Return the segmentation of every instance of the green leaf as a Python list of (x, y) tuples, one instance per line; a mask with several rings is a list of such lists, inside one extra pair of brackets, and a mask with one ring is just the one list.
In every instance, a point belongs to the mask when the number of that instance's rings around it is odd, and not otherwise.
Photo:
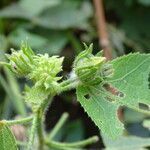
[(62, 1), (60, 0), (50, 0), (52, 1), (48, 0), (31, 0), (33, 1), (29, 0), (21, 0), (19, 3), (19, 5), (23, 8), (29, 13), (33, 16), (37, 16), (39, 14), (44, 10), (50, 8), (48, 7), (53, 7), (57, 5)]
[(29, 13), (16, 3), (11, 5), (10, 5), (0, 10), (0, 18), (16, 18), (31, 19), (32, 17), (30, 13)]
[(138, 2), (146, 6), (150, 6), (150, 0), (138, 0)]
[(139, 103), (141, 103), (145, 104), (149, 106), (150, 104), (150, 99), (149, 101), (150, 95), (149, 83), (150, 63), (150, 55), (148, 54), (142, 54), (137, 53), (133, 54), (130, 54), (126, 56), (120, 57), (112, 61), (112, 64), (115, 71), (114, 72), (114, 76), (106, 81), (106, 83), (108, 83), (120, 92), (122, 93), (118, 95), (113, 95), (102, 86), (104, 85), (86, 86), (79, 86), (77, 89), (77, 97), (82, 106), (91, 118), (99, 128), (100, 129), (111, 138), (115, 138), (120, 135), (122, 134), (123, 127), (122, 123), (118, 120), (117, 113), (117, 111), (118, 107), (124, 105), (133, 109), (137, 110), (141, 109), (139, 107)]
[(123, 93), (124, 97), (119, 101), (121, 105), (125, 105), (131, 108), (135, 109), (139, 108), (139, 103), (143, 103), (149, 105), (150, 105), (150, 93), (149, 84), (150, 64), (150, 54), (145, 54), (133, 53), (135, 54), (131, 54), (121, 57), (120, 57), (112, 61), (113, 66), (114, 70), (115, 70), (114, 75), (108, 82), (114, 87), (118, 89), (119, 91)]
[(99, 86), (79, 86), (77, 89), (77, 98), (79, 102), (80, 102), (82, 106), (94, 122), (98, 127), (98, 128), (102, 130), (103, 133), (112, 138), (116, 138), (117, 136), (121, 135), (123, 130), (123, 126), (121, 122), (118, 120), (117, 113), (118, 105), (114, 103), (110, 102), (106, 99), (107, 97), (107, 93), (106, 96), (101, 85), (97, 85)]
[(63, 2), (56, 6), (46, 10), (40, 16), (39, 14), (39, 18), (36, 19), (36, 23), (41, 26), (48, 28), (55, 29), (65, 29), (71, 27), (76, 27), (83, 28), (87, 26), (87, 21), (92, 15), (92, 8), (89, 2), (87, 1), (84, 2), (79, 5), (80, 1), (69, 0), (65, 0), (67, 1)]
[(15, 3), (4, 8), (0, 11), (0, 17), (3, 18), (23, 18), (28, 20), (32, 20), (33, 18), (34, 17), (38, 15), (43, 11), (48, 8), (53, 7), (54, 7), (54, 6), (59, 4), (61, 0), (51, 0), (53, 1), (45, 0), (31, 0), (33, 1), (27, 0), (21, 0), (17, 3)]
[(58, 54), (60, 52), (67, 42), (67, 37), (64, 33), (59, 31), (60, 32), (50, 31), (45, 31), (44, 35), (41, 35), (33, 33), (21, 28), (18, 29), (9, 34), (8, 38), (11, 44), (17, 47), (20, 47), (20, 43), (24, 40), (24, 41), (27, 40), (29, 45), (33, 48), (36, 52), (41, 53)]
[(18, 29), (14, 31), (10, 34), (9, 35), (9, 39), (10, 43), (18, 47), (20, 47), (20, 42), (21, 44), (22, 40), (28, 40), (28, 44), (33, 48), (38, 48), (42, 46), (47, 42), (48, 42), (46, 38), (45, 40), (45, 38), (35, 34), (29, 32), (24, 29), (20, 28), (18, 28)]
[(51, 1), (47, 0), (32, 0), (34, 1), (26, 0), (22, 0), (1, 10), (0, 13), (0, 18), (17, 18), (26, 19), (30, 21), (36, 25), (42, 26), (42, 27), (55, 29), (57, 28), (61, 29), (65, 29), (71, 27), (76, 27), (83, 28), (87, 27), (87, 21), (92, 15), (92, 9), (91, 4), (87, 1), (81, 3), (81, 1), (67, 0), (64, 1), (60, 0), (55, 0)]
[(103, 141), (106, 147), (106, 150), (136, 150), (134, 149), (138, 150), (142, 150), (142, 148), (150, 146), (150, 138), (144, 138), (132, 136), (123, 136), (116, 140), (115, 141), (108, 138), (109, 137), (103, 136), (101, 137), (103, 137)]
[(3, 150), (17, 150), (18, 149), (16, 143), (15, 138), (12, 133), (8, 126), (3, 122), (1, 120), (0, 125), (0, 149)]
[(0, 34), (0, 51), (3, 51), (1, 50), (6, 51), (7, 49), (7, 47), (8, 45), (6, 37), (2, 34)]

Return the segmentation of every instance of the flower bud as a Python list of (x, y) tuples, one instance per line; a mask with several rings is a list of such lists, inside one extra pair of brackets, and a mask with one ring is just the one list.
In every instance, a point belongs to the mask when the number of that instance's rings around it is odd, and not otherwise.
[(76, 76), (77, 75), (81, 82), (85, 83), (86, 84), (92, 85), (99, 84), (101, 81), (102, 83), (103, 77), (102, 79), (101, 73), (103, 66), (106, 61), (106, 58), (101, 56), (94, 56), (92, 53), (93, 47), (91, 44), (89, 47), (85, 46), (85, 50), (78, 55), (74, 63), (74, 68)]
[(21, 77), (23, 77), (29, 74), (31, 70), (31, 66), (33, 62), (32, 57), (34, 54), (30, 47), (26, 44), (23, 43), (21, 47), (21, 50), (17, 51), (16, 51), (12, 49), (11, 48), (12, 54), (10, 55), (8, 54), (6, 55), (10, 62), (9, 61), (10, 67), (10, 69), (17, 75)]
[(47, 89), (51, 88), (55, 89), (55, 88), (58, 84), (57, 85), (57, 81), (61, 79), (61, 77), (57, 77), (57, 75), (62, 69), (62, 63), (64, 58), (62, 57), (60, 58), (57, 56), (48, 57), (50, 56), (47, 54), (43, 55), (38, 55), (34, 56), (34, 66), (32, 68), (32, 72), (28, 75), (28, 79), (29, 78), (36, 83), (36, 86), (40, 86), (41, 85), (45, 87)]

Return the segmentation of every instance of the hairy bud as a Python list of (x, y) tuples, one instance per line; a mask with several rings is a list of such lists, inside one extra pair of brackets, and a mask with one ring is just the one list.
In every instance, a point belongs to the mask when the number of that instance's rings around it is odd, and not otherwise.
[(21, 77), (23, 77), (29, 74), (31, 70), (33, 62), (33, 58), (31, 58), (35, 55), (34, 54), (32, 50), (28, 45), (23, 43), (21, 46), (21, 50), (17, 51), (16, 51), (12, 49), (12, 54), (10, 55), (8, 54), (6, 55), (10, 62), (9, 63), (10, 67), (9, 67), (12, 71), (13, 72), (18, 76)]
[(85, 50), (78, 55), (74, 63), (74, 68), (76, 76), (77, 75), (81, 82), (85, 83), (86, 84), (93, 85), (98, 84), (103, 81), (106, 77), (110, 76), (111, 73), (112, 75), (112, 69), (106, 62), (106, 58), (101, 56), (102, 55), (98, 55), (94, 56), (92, 53), (93, 47), (91, 44), (88, 48), (85, 44)]

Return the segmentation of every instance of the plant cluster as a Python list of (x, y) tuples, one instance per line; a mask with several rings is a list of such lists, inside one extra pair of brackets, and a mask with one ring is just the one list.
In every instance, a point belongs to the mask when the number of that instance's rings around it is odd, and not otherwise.
[[(8, 63), (2, 61), (1, 64), (7, 66), (16, 76), (25, 78), (31, 81), (32, 85), (25, 85), (24, 98), (27, 105), (31, 107), (32, 114), (31, 116), (17, 120), (2, 120), (0, 123), (0, 146), (5, 150), (9, 147), (13, 150), (17, 150), (16, 142), (14, 137), (9, 128), (9, 126), (16, 124), (26, 124), (31, 122), (31, 129), (28, 141), (28, 143), (18, 143), (26, 147), (27, 150), (33, 149), (33, 145), (35, 142), (35, 135), (38, 134), (38, 149), (41, 150), (45, 148), (45, 146), (56, 149), (60, 149), (71, 150), (83, 147), (89, 144), (96, 142), (99, 138), (95, 136), (83, 141), (72, 143), (62, 143), (54, 141), (53, 138), (67, 119), (68, 115), (65, 113), (50, 133), (51, 134), (46, 134), (43, 129), (43, 124), (45, 111), (54, 96), (61, 93), (72, 89), (76, 89), (77, 99), (89, 116), (103, 133), (108, 137), (114, 139), (123, 134), (124, 127), (117, 115), (117, 111), (120, 106), (125, 106), (149, 115), (150, 95), (149, 82), (150, 58), (150, 54), (143, 54), (135, 53), (120, 57), (111, 61), (106, 61), (106, 59), (101, 52), (94, 55), (92, 53), (93, 47), (92, 43), (89, 47), (85, 45), (85, 50), (80, 53), (75, 59), (73, 64), (72, 75), (67, 80), (62, 80), (62, 77), (58, 75), (62, 70), (63, 57), (55, 56), (50, 56), (47, 54), (35, 54), (31, 48), (25, 43), (23, 43), (19, 51), (12, 50), (12, 54), (6, 55), (9, 61)], [(139, 108), (140, 102), (148, 106), (148, 110), (146, 110)], [(113, 92), (108, 87), (112, 87), (117, 92)]]

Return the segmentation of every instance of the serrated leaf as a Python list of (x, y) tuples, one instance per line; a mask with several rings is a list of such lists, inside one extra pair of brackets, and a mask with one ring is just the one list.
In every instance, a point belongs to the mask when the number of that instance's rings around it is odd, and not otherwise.
[(147, 104), (149, 107), (150, 103), (150, 92), (149, 85), (150, 61), (150, 55), (148, 54), (144, 54), (134, 53), (136, 54), (132, 54), (118, 58), (112, 61), (112, 64), (115, 71), (114, 76), (110, 79), (106, 81), (108, 83), (120, 92), (123, 94), (121, 96), (113, 95), (107, 91), (103, 87), (102, 85), (92, 86), (79, 86), (77, 89), (77, 97), (82, 106), (91, 118), (99, 128), (100, 129), (106, 134), (110, 137), (115, 138), (121, 134), (122, 134), (123, 126), (119, 121), (117, 115), (117, 111), (118, 107), (124, 105), (131, 108), (135, 109), (139, 109), (139, 103)]
[(149, 105), (150, 105), (150, 94), (149, 83), (150, 65), (150, 54), (144, 54), (134, 53), (136, 54), (131, 54), (121, 57), (118, 58), (112, 61), (113, 66), (114, 70), (115, 70), (114, 75), (108, 82), (114, 87), (124, 94), (124, 97), (120, 100), (120, 104), (125, 105), (131, 108), (139, 108), (139, 103), (143, 103)]
[(18, 150), (16, 143), (15, 138), (12, 133), (8, 126), (3, 122), (1, 120), (0, 125), (0, 149), (3, 150)]
[[(79, 102), (80, 102), (82, 106), (94, 122), (103, 133), (112, 138), (115, 138), (122, 134), (123, 128), (123, 124), (118, 120), (117, 113), (118, 105), (114, 103), (110, 102), (106, 99), (106, 95), (103, 92), (101, 85), (97, 86), (93, 86), (89, 87), (85, 86), (79, 86), (77, 89), (77, 98)], [(86, 97), (87, 95), (88, 97), (88, 98)]]

